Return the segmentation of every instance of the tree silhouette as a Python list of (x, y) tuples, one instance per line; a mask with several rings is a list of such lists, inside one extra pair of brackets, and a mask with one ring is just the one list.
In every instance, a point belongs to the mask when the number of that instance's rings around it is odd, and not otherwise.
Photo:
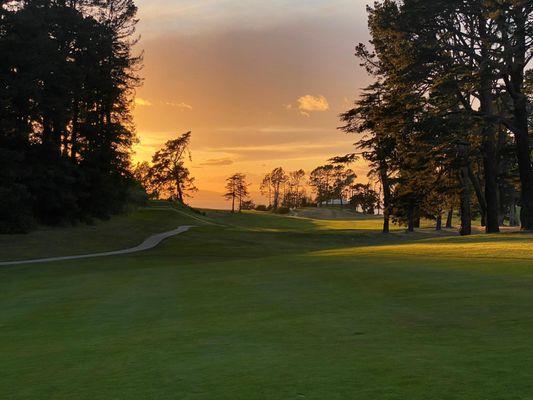
[[(249, 185), (246, 181), (246, 176), (241, 173), (236, 173), (226, 179), (226, 192), (224, 195), (225, 198), (232, 201), (232, 213), (236, 212), (235, 211), (235, 204), (238, 200), (239, 212), (243, 211), (243, 207), (248, 200), (249, 195), (248, 188)], [(245, 206), (248, 208), (248, 205)]]
[(190, 171), (185, 165), (186, 160), (191, 160), (191, 155), (189, 147), (191, 136), (191, 132), (187, 132), (176, 139), (167, 141), (163, 148), (155, 153), (152, 159), (152, 164), (149, 175), (151, 184), (159, 194), (167, 193), (173, 199), (183, 204), (185, 203), (185, 197), (188, 196), (188, 192), (198, 191), (194, 184), (194, 178), (190, 176)]
[(268, 196), (269, 200), (269, 206), (275, 208), (273, 209), (278, 209), (284, 196), (282, 192), (283, 191), (288, 178), (282, 167), (278, 167), (271, 172), (265, 175), (262, 181), (261, 186), (261, 191), (263, 195)]
[(137, 75), (142, 58), (133, 55), (132, 47), (135, 43), (136, 8), (132, 0), (111, 0), (107, 1), (13, 0), (0, 5), (0, 125), (0, 211), (0, 231), (23, 231), (29, 229), (34, 221), (41, 223), (58, 223), (66, 221), (89, 220), (93, 217), (107, 218), (110, 214), (119, 212), (130, 198), (129, 192), (133, 186), (130, 174), (130, 146), (136, 140), (130, 112), (135, 87), (141, 82)]
[(531, 129), (531, 98), (528, 94), (528, 64), (533, 57), (533, 32), (531, 21), (533, 6), (530, 1), (481, 1), (443, 0), (429, 2), (422, 0), (382, 0), (368, 8), (371, 39), (370, 46), (359, 44), (355, 52), (375, 81), (364, 92), (353, 108), (342, 115), (343, 131), (367, 135), (356, 144), (371, 165), (371, 174), (380, 178), (384, 200), (384, 232), (388, 231), (389, 215), (407, 224), (410, 231), (416, 227), (421, 216), (435, 218), (439, 228), (444, 209), (453, 209), (460, 198), (462, 234), (469, 234), (473, 214), (479, 211), (487, 232), (496, 232), (507, 217), (511, 225), (516, 223), (517, 185), (519, 181), (522, 229), (533, 228), (533, 178), (528, 130)]

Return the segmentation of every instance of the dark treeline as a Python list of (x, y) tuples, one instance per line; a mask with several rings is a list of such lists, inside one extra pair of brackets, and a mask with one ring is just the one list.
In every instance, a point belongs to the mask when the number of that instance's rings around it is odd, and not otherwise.
[(312, 200), (307, 196), (306, 189), (306, 173), (302, 169), (286, 173), (282, 166), (274, 169), (269, 173), (265, 174), (261, 183), (260, 188), (261, 194), (268, 199), (268, 205), (267, 209), (279, 210), (280, 209), (289, 209), (293, 208), (304, 207), (312, 203)]
[[(381, 211), (380, 193), (376, 192), (370, 183), (365, 184), (356, 182), (357, 174), (346, 165), (352, 160), (344, 161), (344, 157), (337, 157), (329, 161), (332, 163), (319, 166), (314, 169), (307, 175), (305, 171), (301, 169), (287, 173), (280, 166), (264, 176), (260, 186), (261, 192), (268, 200), (268, 206), (259, 205), (257, 209), (278, 211), (294, 209), (304, 207), (316, 207), (332, 205), (349, 208), (362, 213), (372, 215)], [(308, 194), (308, 187), (313, 195)]]
[(132, 192), (133, 181), (129, 175), (130, 147), (135, 138), (130, 112), (134, 89), (139, 82), (136, 72), (141, 60), (132, 54), (137, 10), (132, 0), (38, 0), (12, 1), (0, 0), (0, 231), (7, 232), (25, 231), (35, 223), (53, 224), (89, 220), (94, 217), (103, 218), (121, 210)]
[[(369, 8), (369, 25), (372, 38), (370, 47), (360, 44), (355, 51), (369, 73), (375, 77), (375, 83), (366, 88), (355, 107), (342, 115), (344, 132), (366, 134), (357, 144), (363, 156), (371, 165), (373, 175), (381, 181), (385, 216), (384, 231), (388, 231), (389, 218), (408, 224), (410, 230), (415, 228), (422, 217), (434, 218), (439, 229), (445, 217), (449, 223), (454, 210), (461, 214), (461, 234), (471, 234), (471, 221), (479, 216), (488, 233), (498, 232), (503, 224), (516, 225), (520, 222), (523, 230), (533, 230), (533, 172), (531, 158), (531, 107), (533, 72), (527, 69), (532, 59), (533, 27), (533, 3), (529, 0), (503, 0), (497, 1), (475, 0), (383, 0)], [(360, 153), (345, 156), (346, 162), (355, 159)]]

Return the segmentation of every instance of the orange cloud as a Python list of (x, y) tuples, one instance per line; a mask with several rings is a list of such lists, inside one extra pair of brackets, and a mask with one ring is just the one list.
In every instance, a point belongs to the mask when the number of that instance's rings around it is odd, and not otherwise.
[(330, 106), (326, 98), (322, 95), (316, 96), (310, 95), (306, 95), (298, 98), (298, 108), (302, 115), (309, 116), (311, 112), (323, 112), (329, 110)]
[(135, 99), (135, 104), (136, 106), (145, 107), (149, 107), (153, 105), (150, 101), (143, 99), (138, 97), (138, 98)]

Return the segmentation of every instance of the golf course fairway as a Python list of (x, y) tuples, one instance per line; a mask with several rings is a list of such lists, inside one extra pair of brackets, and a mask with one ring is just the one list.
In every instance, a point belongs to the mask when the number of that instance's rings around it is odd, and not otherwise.
[(192, 224), (196, 227), (143, 252), (107, 257), (0, 268), (0, 391), (2, 399), (70, 399), (85, 400), (112, 399), (249, 400), (312, 399), (316, 400), (359, 399), (378, 400), (533, 399), (533, 235), (512, 233), (461, 238), (451, 231), (438, 234), (427, 228), (410, 235), (399, 229), (388, 235), (379, 234), (380, 219), (360, 216), (330, 220), (252, 212), (240, 214), (210, 211), (201, 217), (168, 209), (144, 209), (92, 227), (80, 227), (35, 232), (27, 236), (0, 236), (0, 261), (110, 251), (137, 245), (149, 235)]

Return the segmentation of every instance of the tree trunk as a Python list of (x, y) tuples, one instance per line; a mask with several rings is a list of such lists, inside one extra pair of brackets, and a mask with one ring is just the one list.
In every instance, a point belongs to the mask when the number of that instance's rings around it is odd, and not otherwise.
[[(516, 4), (512, 10), (512, 15), (516, 28), (513, 32), (513, 40), (506, 41), (507, 53), (512, 55), (507, 58), (507, 66), (510, 71), (509, 77), (505, 81), (507, 89), (513, 102), (513, 131), (515, 139), (515, 148), (519, 171), (521, 187), (521, 225), (523, 230), (533, 230), (533, 170), (528, 130), (528, 100), (524, 92), (524, 72), (526, 68), (526, 57), (528, 50), (527, 37), (528, 12), (521, 4)], [(508, 32), (507, 27), (503, 26), (502, 32)]]
[(471, 195), (468, 180), (468, 173), (467, 168), (463, 167), (460, 172), (460, 179), (461, 185), (460, 200), (461, 224), (460, 233), (462, 236), (466, 236), (471, 235), (472, 231), (471, 226)]
[(486, 217), (486, 233), (495, 233), (499, 232), (498, 213), (498, 193), (497, 170), (496, 129), (494, 121), (494, 105), (493, 86), (494, 80), (493, 73), (493, 69), (491, 65), (491, 41), (486, 30), (487, 19), (480, 11), (479, 20), (479, 28), (481, 43), (481, 52), (479, 92), (480, 96), (480, 110), (483, 115), (484, 121), (484, 125), (482, 131), (482, 145), (483, 161), (485, 180), (485, 199), (487, 208)]
[(483, 192), (479, 178), (475, 175), (472, 169), (470, 161), (468, 165), (468, 170), (469, 178), (474, 188), (478, 202), (480, 207), (481, 215), (481, 226), (485, 227), (486, 225), (487, 205), (485, 200), (485, 196)]
[(505, 225), (505, 219), (507, 215), (507, 206), (503, 200), (505, 198), (505, 194), (504, 190), (503, 185), (500, 184), (498, 189), (499, 189), (498, 193), (499, 211), (499, 215), (498, 220), (500, 228), (501, 227)]
[(436, 231), (441, 231), (442, 229), (442, 213), (443, 212), (439, 211), (436, 218)]
[(450, 209), (448, 212), (446, 224), (446, 228), (449, 229), (453, 229), (453, 215), (454, 211), (453, 208), (450, 208)]
[(411, 202), (408, 207), (408, 232), (414, 232), (415, 224), (415, 208), (413, 204)]
[(533, 169), (531, 163), (531, 151), (529, 143), (528, 130), (528, 125), (527, 102), (525, 98), (524, 100), (516, 103), (514, 112), (516, 121), (517, 128), (515, 132), (515, 138), (516, 154), (518, 162), (521, 186), (521, 213), (520, 217), (523, 230), (533, 230)]
[(236, 197), (234, 193), (232, 196), (232, 213), (236, 212), (235, 211), (235, 197)]
[(387, 210), (384, 214), (383, 226), (382, 233), (386, 234), (390, 233), (390, 217), (388, 212)]
[(420, 211), (420, 207), (416, 206), (414, 210), (414, 228), (419, 229), (421, 226), (421, 220)]
[(511, 227), (515, 227), (518, 226), (517, 216), (516, 209), (516, 200), (514, 196), (512, 196), (511, 201), (509, 215), (509, 224)]
[(382, 161), (380, 168), (380, 178), (382, 186), (383, 192), (383, 215), (384, 219), (383, 224), (383, 233), (390, 233), (390, 221), (391, 195), (390, 184), (388, 176), (388, 170)]
[(180, 182), (176, 182), (176, 187), (178, 199), (181, 204), (184, 204), (183, 191)]
[(471, 222), (472, 218), (471, 213), (471, 195), (469, 181), (469, 143), (465, 142), (458, 145), (458, 159), (461, 165), (458, 174), (459, 182), (461, 187), (460, 194), (460, 205), (461, 223), (460, 234), (463, 236), (471, 235), (472, 231), (471, 226)]
[(511, 166), (511, 162), (509, 158), (502, 154), (504, 152), (508, 135), (507, 129), (500, 125), (498, 129), (498, 157), (499, 161), (498, 166), (498, 183), (499, 181), (498, 190), (499, 216), (499, 223), (500, 227), (505, 225), (505, 221), (509, 214), (509, 205), (507, 201), (507, 193), (510, 189), (512, 198), (512, 190), (506, 186), (506, 177), (512, 175)]
[[(378, 217), (380, 214), (381, 216), (381, 206), (380, 201), (382, 197), (382, 190), (383, 190), (380, 186), (380, 190), (378, 194), (378, 200), (376, 204), (376, 209)], [(352, 196), (353, 195), (350, 195), (350, 199)]]
[[(483, 127), (483, 167), (485, 174), (485, 187), (486, 215), (486, 220), (487, 224), (484, 230), (488, 233), (497, 233), (501, 230), (498, 218), (498, 213), (499, 209), (498, 202), (498, 170), (497, 165), (495, 132), (494, 127), (491, 122), (487, 118), (485, 123), (490, 125)], [(489, 95), (485, 94), (485, 100), (481, 100), (483, 104), (482, 108), (485, 115), (492, 115), (492, 111), (486, 111), (492, 109), (492, 94)]]

